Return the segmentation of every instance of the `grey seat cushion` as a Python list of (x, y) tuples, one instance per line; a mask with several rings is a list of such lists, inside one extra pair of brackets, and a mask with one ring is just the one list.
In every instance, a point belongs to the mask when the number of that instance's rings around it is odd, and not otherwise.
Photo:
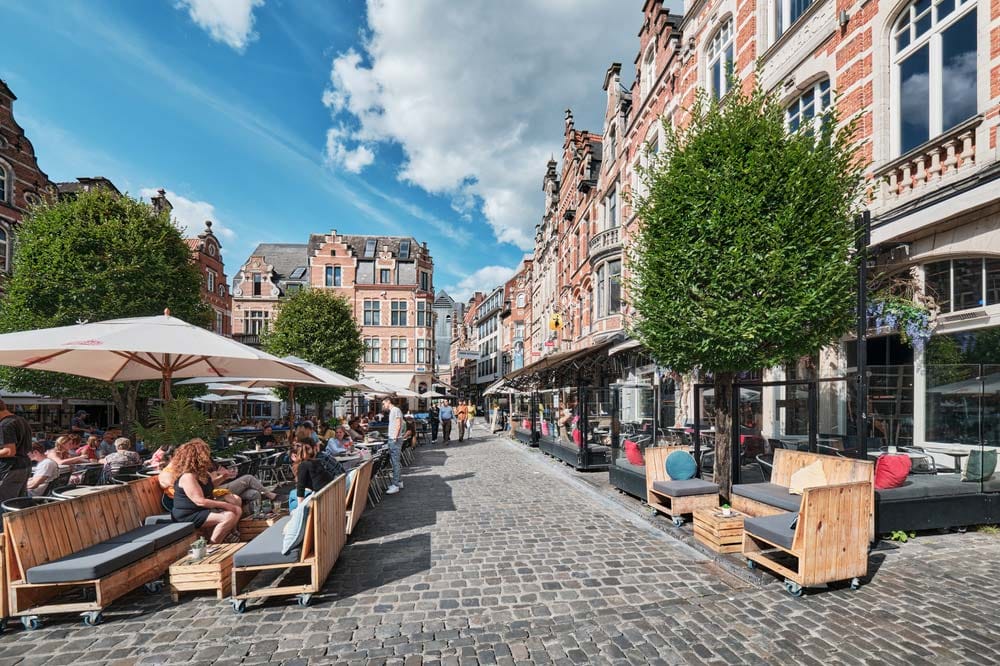
[(732, 490), (733, 494), (766, 504), (787, 511), (798, 511), (801, 504), (801, 496), (789, 494), (787, 487), (769, 483), (756, 483), (752, 484), (735, 484)]
[(719, 491), (719, 485), (696, 478), (695, 479), (683, 480), (657, 481), (653, 483), (653, 490), (674, 497), (678, 497), (711, 494), (717, 494)]
[(631, 463), (624, 457), (620, 457), (615, 460), (615, 466), (621, 468), (625, 469), (641, 476), (645, 476), (646, 472), (645, 466), (635, 465)]
[(791, 549), (795, 530), (793, 523), (798, 518), (798, 512), (789, 512), (771, 516), (761, 517), (745, 517), (744, 522), (744, 531), (787, 549)]
[(26, 575), (28, 583), (36, 584), (70, 582), (96, 579), (104, 577), (153, 553), (154, 549), (153, 541), (116, 544), (104, 542), (51, 562), (29, 568)]
[(194, 527), (192, 523), (170, 523), (164, 524), (144, 525), (110, 539), (105, 543), (121, 544), (135, 542), (152, 542), (155, 551), (167, 546), (194, 532)]
[(900, 487), (875, 491), (877, 501), (888, 501), (911, 500), (924, 498), (969, 495), (979, 493), (980, 484), (976, 482), (962, 482), (958, 474), (919, 474), (908, 476), (904, 484)]
[(235, 553), (233, 560), (234, 566), (262, 566), (276, 564), (291, 564), (299, 561), (301, 554), (301, 547), (295, 548), (286, 555), (282, 554), (283, 534), (284, 527), (292, 517), (286, 516), (260, 534)]
[(161, 524), (172, 523), (173, 519), (170, 513), (165, 513), (161, 514), (157, 514), (146, 517), (144, 521), (144, 525), (157, 525)]

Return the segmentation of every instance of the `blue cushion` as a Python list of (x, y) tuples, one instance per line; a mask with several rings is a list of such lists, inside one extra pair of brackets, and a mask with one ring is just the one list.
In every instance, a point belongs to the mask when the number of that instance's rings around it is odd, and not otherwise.
[(350, 495), (351, 488), (354, 480), (357, 475), (358, 468), (356, 467), (347, 472), (346, 485), (345, 497)]
[(685, 451), (675, 451), (667, 457), (665, 465), (668, 476), (673, 480), (688, 480), (694, 478), (697, 472), (697, 466), (695, 460), (691, 454)]
[(307, 519), (312, 497), (311, 496), (303, 499), (292, 512), (289, 520), (284, 527), (281, 551), (282, 555), (287, 555), (301, 544), (304, 538)]

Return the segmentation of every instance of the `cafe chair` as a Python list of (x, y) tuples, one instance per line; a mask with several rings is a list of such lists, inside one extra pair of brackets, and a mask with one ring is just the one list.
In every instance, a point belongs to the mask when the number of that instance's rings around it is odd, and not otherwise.
[(4, 512), (15, 512), (42, 505), (62, 501), (54, 497), (47, 497), (43, 496), (39, 497), (23, 496), (10, 499), (0, 504), (0, 509)]

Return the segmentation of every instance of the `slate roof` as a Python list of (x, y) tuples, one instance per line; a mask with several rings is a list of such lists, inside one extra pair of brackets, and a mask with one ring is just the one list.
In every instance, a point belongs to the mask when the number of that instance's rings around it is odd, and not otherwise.
[[(407, 236), (354, 235), (340, 235), (340, 237), (354, 255), (359, 258), (364, 258), (364, 252), (366, 244), (369, 239), (374, 239), (378, 240), (376, 253), (383, 251), (387, 246), (394, 256), (398, 256), (401, 241), (410, 240), (410, 248), (409, 259), (414, 259), (417, 255), (422, 246), (415, 238)], [(308, 243), (308, 253), (311, 258), (325, 240), (327, 234), (311, 234)]]
[(279, 281), (283, 281), (296, 267), (308, 267), (308, 245), (291, 243), (267, 243), (258, 245), (251, 254), (257, 256), (264, 256), (265, 262), (272, 265)]

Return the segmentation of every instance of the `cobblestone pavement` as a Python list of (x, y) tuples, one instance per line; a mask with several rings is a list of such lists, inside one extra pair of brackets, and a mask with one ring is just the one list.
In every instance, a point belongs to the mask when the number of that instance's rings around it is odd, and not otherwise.
[(186, 596), (176, 605), (165, 595), (134, 594), (112, 606), (100, 627), (85, 627), (73, 618), (53, 618), (39, 631), (25, 632), (17, 624), (0, 637), (0, 664), (161, 663), (529, 664), (640, 663), (683, 664), (855, 664), (1000, 664), (1000, 536), (983, 533), (932, 535), (873, 556), (872, 579), (857, 592), (841, 587), (792, 599), (777, 583), (754, 587), (722, 571), (707, 558), (575, 480), (569, 470), (518, 444), (483, 436), (482, 425), (472, 442), (419, 448), (415, 464), (404, 473), (405, 490), (367, 511), (323, 589), (308, 609), (282, 599), (252, 606), (241, 617), (215, 598)]

